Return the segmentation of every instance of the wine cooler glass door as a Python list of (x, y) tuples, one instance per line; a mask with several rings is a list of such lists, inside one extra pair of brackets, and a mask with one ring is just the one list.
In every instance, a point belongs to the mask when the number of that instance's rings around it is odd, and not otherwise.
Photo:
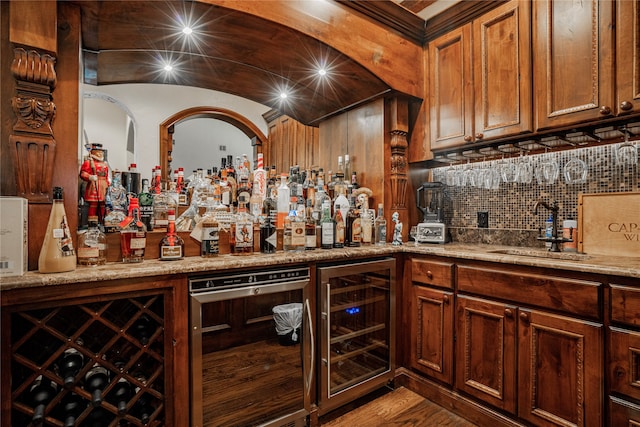
[(393, 310), (395, 271), (395, 259), (385, 259), (384, 260), (345, 265), (336, 267), (319, 267), (321, 299), (322, 331), (321, 352), (322, 350), (320, 407), (322, 414), (387, 383), (394, 378), (394, 352), (395, 340), (393, 322)]

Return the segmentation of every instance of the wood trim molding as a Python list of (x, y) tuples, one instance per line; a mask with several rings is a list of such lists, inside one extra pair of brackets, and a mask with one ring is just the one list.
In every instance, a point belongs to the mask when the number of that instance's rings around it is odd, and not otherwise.
[(234, 111), (226, 109), (208, 106), (200, 106), (186, 109), (179, 112), (170, 117), (160, 124), (160, 164), (162, 167), (162, 180), (168, 180), (172, 145), (172, 140), (173, 126), (184, 120), (195, 118), (209, 118), (221, 120), (235, 126), (250, 138), (256, 140), (253, 144), (255, 152), (262, 152), (262, 146), (268, 143), (268, 137), (252, 122), (247, 118)]

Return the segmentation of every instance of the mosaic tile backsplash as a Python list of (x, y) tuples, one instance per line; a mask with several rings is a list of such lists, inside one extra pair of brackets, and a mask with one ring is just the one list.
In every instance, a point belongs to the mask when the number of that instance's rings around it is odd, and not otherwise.
[[(550, 203), (557, 200), (559, 207), (559, 224), (566, 219), (577, 219), (579, 193), (587, 194), (640, 191), (640, 173), (638, 165), (639, 145), (638, 141), (582, 148), (457, 165), (432, 169), (433, 180), (446, 183), (445, 214), (453, 241), (526, 246), (545, 245), (536, 239), (550, 212), (540, 206), (536, 215), (533, 211), (535, 202), (540, 200)], [(488, 212), (489, 228), (478, 228), (478, 212)]]

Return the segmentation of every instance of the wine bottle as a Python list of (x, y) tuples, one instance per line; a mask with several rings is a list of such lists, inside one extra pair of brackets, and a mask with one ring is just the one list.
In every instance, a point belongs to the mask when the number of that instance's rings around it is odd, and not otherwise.
[(33, 424), (37, 426), (42, 425), (44, 418), (44, 411), (46, 406), (53, 398), (57, 392), (57, 384), (49, 379), (39, 375), (34, 382), (30, 389), (29, 393), (34, 410), (34, 414), (32, 418)]
[(120, 415), (125, 415), (128, 401), (133, 397), (134, 389), (130, 382), (123, 377), (118, 380), (118, 381), (110, 391), (108, 396), (108, 400), (117, 407), (118, 413)]
[(61, 403), (60, 402), (61, 417), (64, 423), (64, 427), (74, 427), (76, 424), (76, 420), (79, 415), (86, 409), (87, 405), (86, 401), (80, 396), (74, 393), (68, 393), (63, 399)]
[(107, 385), (109, 381), (109, 374), (107, 369), (97, 364), (95, 364), (85, 377), (85, 389), (92, 394), (92, 400), (91, 402), (92, 406), (97, 407), (101, 405), (102, 401), (102, 391)]
[(144, 424), (148, 424), (154, 411), (154, 407), (151, 403), (149, 395), (145, 393), (137, 400), (132, 409), (131, 412), (132, 415), (137, 418)]
[(153, 334), (155, 330), (152, 322), (147, 315), (142, 315), (133, 325), (130, 330), (130, 334), (136, 338), (143, 346), (148, 344), (150, 339)]
[(89, 415), (85, 420), (82, 425), (90, 427), (108, 427), (115, 416), (102, 407), (98, 407), (93, 409)]
[(75, 383), (75, 377), (81, 369), (84, 364), (84, 356), (76, 349), (72, 347), (66, 349), (62, 356), (61, 360), (59, 364), (61, 377), (63, 378), (63, 384), (66, 389), (71, 389)]

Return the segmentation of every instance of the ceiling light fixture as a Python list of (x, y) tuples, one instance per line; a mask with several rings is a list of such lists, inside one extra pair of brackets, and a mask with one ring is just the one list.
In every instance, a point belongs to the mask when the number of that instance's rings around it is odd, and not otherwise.
[(323, 68), (322, 68), (318, 70), (318, 74), (321, 76), (325, 76), (327, 73), (327, 71)]
[(286, 99), (288, 95), (286, 94), (288, 93), (282, 92), (280, 93), (280, 97), (282, 100)]
[(187, 35), (187, 36), (192, 34), (193, 33), (193, 29), (188, 26), (185, 26), (182, 30), (183, 34)]
[(173, 70), (173, 66), (171, 64), (167, 64), (162, 68), (167, 72), (171, 72)]

